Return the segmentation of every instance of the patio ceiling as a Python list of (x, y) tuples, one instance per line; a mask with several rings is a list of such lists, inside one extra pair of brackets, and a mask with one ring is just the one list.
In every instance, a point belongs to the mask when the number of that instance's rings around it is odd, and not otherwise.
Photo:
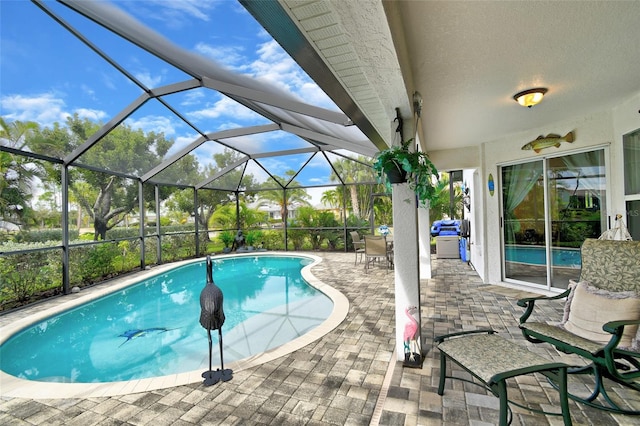
[[(279, 0), (275, 2), (239, 0), (336, 102), (345, 112), (352, 102), (387, 141), (392, 141), (388, 132), (398, 107), (404, 119), (413, 117), (410, 98), (416, 90), (423, 96), (423, 112), (417, 128), (424, 150), (433, 151), (470, 147), (530, 129), (532, 138), (538, 136), (539, 127), (609, 109), (640, 90), (640, 2), (634, 1), (480, 1), (401, 1)], [(512, 98), (518, 91), (541, 86), (550, 89), (542, 103), (530, 109), (519, 106)], [(305, 37), (303, 41), (292, 36), (297, 30)]]

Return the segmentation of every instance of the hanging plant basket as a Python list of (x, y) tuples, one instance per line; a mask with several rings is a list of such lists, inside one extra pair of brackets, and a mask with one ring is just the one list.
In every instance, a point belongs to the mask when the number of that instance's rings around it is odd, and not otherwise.
[(393, 184), (405, 183), (407, 180), (407, 173), (397, 162), (393, 162), (393, 163), (386, 171), (387, 178), (390, 183)]
[(429, 201), (435, 197), (435, 185), (439, 178), (439, 174), (435, 166), (429, 159), (426, 153), (417, 150), (409, 151), (413, 138), (396, 146), (393, 146), (378, 153), (372, 166), (379, 179), (384, 182), (390, 192), (391, 190), (391, 184), (407, 182), (410, 189), (414, 191), (420, 206), (427, 206)]

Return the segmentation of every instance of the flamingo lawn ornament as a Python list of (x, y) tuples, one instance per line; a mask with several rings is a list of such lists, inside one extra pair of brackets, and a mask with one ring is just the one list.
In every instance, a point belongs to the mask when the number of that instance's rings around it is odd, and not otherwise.
[(405, 309), (405, 313), (408, 318), (408, 321), (405, 325), (403, 336), (405, 358), (404, 365), (410, 367), (420, 367), (422, 364), (422, 357), (419, 342), (418, 344), (419, 334), (419, 324), (413, 315), (417, 310), (417, 306), (409, 306)]
[[(207, 281), (205, 286), (200, 295), (200, 303), (201, 307), (200, 324), (207, 330), (209, 349), (209, 370), (202, 374), (205, 386), (209, 386), (217, 383), (221, 380), (225, 382), (232, 378), (232, 369), (224, 369), (223, 356), (223, 345), (221, 328), (224, 323), (225, 319), (223, 308), (223, 295), (221, 290), (215, 285), (212, 275), (212, 264), (210, 256), (206, 257), (206, 271)], [(219, 334), (219, 341), (221, 364), (221, 368), (214, 371), (212, 369), (212, 343), (211, 330), (217, 329)]]

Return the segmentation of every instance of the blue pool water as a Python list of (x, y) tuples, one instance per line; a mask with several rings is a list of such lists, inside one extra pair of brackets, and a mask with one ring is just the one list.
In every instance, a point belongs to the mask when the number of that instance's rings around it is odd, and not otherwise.
[[(505, 247), (505, 257), (507, 261), (538, 265), (546, 265), (546, 253), (544, 247), (536, 246), (516, 246), (512, 245)], [(552, 256), (553, 266), (577, 268), (581, 267), (581, 255), (579, 249), (563, 248), (552, 248)]]
[[(81, 383), (122, 381), (174, 374), (208, 368), (208, 343), (206, 330), (199, 324), (200, 309), (199, 296), (206, 281), (205, 261), (199, 261), (182, 266), (40, 322), (14, 335), (0, 346), (0, 368), (6, 373), (28, 380)], [(264, 336), (267, 328), (280, 330), (283, 324), (291, 323), (298, 334), (306, 333), (324, 321), (331, 313), (334, 305), (327, 296), (307, 284), (301, 276), (301, 268), (313, 262), (309, 258), (265, 255), (213, 259), (213, 279), (223, 292), (226, 320), (223, 327), (224, 363), (254, 355), (250, 346), (261, 352), (284, 343), (278, 333)], [(214, 345), (213, 369), (219, 366), (217, 331), (213, 331)]]

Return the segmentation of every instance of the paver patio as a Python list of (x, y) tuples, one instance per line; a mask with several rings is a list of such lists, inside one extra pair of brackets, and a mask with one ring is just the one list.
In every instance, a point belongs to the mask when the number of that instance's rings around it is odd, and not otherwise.
[[(456, 259), (432, 259), (434, 277), (421, 283), (423, 348), (427, 351), (423, 369), (404, 368), (392, 358), (395, 336), (393, 273), (376, 266), (365, 275), (362, 266), (353, 267), (353, 253), (313, 253), (325, 259), (311, 271), (316, 277), (344, 293), (350, 304), (348, 316), (336, 329), (308, 346), (260, 366), (234, 372), (233, 380), (207, 387), (199, 383), (120, 396), (64, 399), (34, 399), (1, 397), (0, 402), (0, 424), (21, 425), (239, 425), (265, 424), (306, 425), (494, 425), (498, 420), (498, 400), (478, 386), (448, 379), (444, 397), (437, 395), (439, 371), (438, 352), (431, 343), (434, 335), (483, 327), (492, 327), (505, 337), (553, 360), (576, 361), (546, 346), (529, 344), (523, 339), (517, 326), (517, 319), (522, 311), (515, 301), (529, 293), (499, 286), (483, 284), (471, 266)], [(517, 402), (547, 411), (559, 411), (557, 394), (542, 376), (522, 376), (510, 384), (509, 395)], [(569, 401), (572, 418), (575, 425), (640, 425), (640, 417), (613, 415)], [(513, 406), (514, 425), (563, 424), (560, 417), (532, 413)], [(0, 326), (35, 310), (44, 309), (42, 305), (0, 317)], [(620, 389), (618, 394), (632, 406), (640, 408), (640, 395)], [(560, 318), (563, 306), (558, 303), (543, 312), (550, 318)], [(454, 373), (463, 375), (462, 369)]]

